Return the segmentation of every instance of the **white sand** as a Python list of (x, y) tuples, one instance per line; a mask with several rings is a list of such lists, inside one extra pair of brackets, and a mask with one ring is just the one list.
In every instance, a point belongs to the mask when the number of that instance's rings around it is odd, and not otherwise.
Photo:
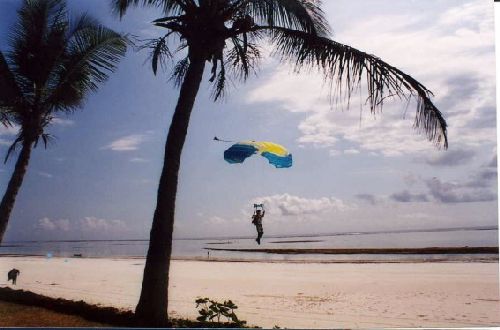
[[(196, 314), (194, 299), (200, 296), (221, 299), (232, 299), (239, 307), (236, 314), (251, 324), (267, 327), (275, 326), (300, 328), (385, 327), (445, 327), (500, 326), (500, 313), (498, 263), (415, 263), (393, 264), (319, 264), (216, 262), (188, 261), (173, 261), (171, 278), (170, 309), (172, 315), (194, 318)], [(13, 286), (6, 282), (6, 272), (14, 267), (21, 270), (16, 288), (30, 290), (41, 294), (131, 309), (135, 306), (140, 290), (144, 260), (120, 259), (65, 259), (25, 257), (20, 258), (2, 257), (0, 263), (0, 286)]]

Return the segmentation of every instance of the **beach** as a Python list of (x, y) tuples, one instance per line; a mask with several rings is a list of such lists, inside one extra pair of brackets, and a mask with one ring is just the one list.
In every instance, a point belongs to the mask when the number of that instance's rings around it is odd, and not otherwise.
[[(473, 327), (500, 326), (500, 309), (497, 262), (365, 263), (236, 262), (219, 261), (173, 260), (171, 268), (170, 297), (170, 316), (195, 318), (197, 314), (194, 301), (198, 297), (207, 297), (219, 300), (230, 299), (238, 305), (237, 315), (251, 324), (264, 327), (315, 328), (349, 327), (354, 328), (385, 327)], [(134, 309), (140, 292), (144, 259), (122, 258), (52, 258), (26, 257), (0, 257), (0, 274), (5, 274), (14, 267), (22, 271), (16, 286), (6, 282), (6, 276), (1, 278), (0, 286), (28, 290), (45, 295), (128, 309)]]

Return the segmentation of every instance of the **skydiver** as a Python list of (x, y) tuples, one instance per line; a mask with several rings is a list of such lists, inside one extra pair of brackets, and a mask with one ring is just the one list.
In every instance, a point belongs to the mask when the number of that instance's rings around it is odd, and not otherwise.
[(253, 223), (256, 227), (257, 233), (258, 235), (256, 239), (256, 241), (260, 246), (260, 242), (263, 235), (263, 231), (262, 220), (265, 214), (265, 210), (256, 210), (255, 214), (252, 217), (252, 225)]

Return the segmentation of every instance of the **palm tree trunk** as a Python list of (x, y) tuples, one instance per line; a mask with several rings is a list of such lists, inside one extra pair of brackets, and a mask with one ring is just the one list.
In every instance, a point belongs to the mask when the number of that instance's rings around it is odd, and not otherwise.
[(0, 243), (2, 242), (8, 223), (11, 212), (14, 206), (16, 197), (21, 186), (27, 169), (30, 158), (32, 147), (33, 141), (24, 141), (22, 147), (22, 149), (17, 160), (14, 171), (8, 184), (7, 188), (0, 204)]
[(140, 326), (166, 326), (168, 321), (167, 311), (168, 305), (168, 294), (169, 272), (177, 188), (181, 154), (186, 137), (191, 113), (202, 78), (206, 60), (201, 56), (190, 56), (190, 64), (180, 90), (180, 94), (170, 127), (165, 147), (165, 159), (158, 189), (157, 204), (153, 220), (147, 257), (144, 272), (140, 299), (136, 309), (136, 317)]

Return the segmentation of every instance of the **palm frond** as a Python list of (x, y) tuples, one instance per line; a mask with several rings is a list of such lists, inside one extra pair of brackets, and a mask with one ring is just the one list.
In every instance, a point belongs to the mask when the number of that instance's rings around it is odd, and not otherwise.
[(213, 85), (212, 96), (215, 102), (225, 96), (227, 81), (225, 66), (223, 62), (220, 65), (220, 69), (217, 75)]
[(124, 57), (127, 47), (127, 38), (109, 29), (90, 20), (75, 30), (71, 38), (68, 42), (67, 52), (63, 61), (57, 74), (57, 85), (48, 99), (47, 104), (60, 110), (71, 110), (80, 105), (85, 94), (90, 91), (96, 91), (99, 83), (103, 82), (108, 79), (108, 74), (115, 71), (118, 62)]
[(158, 68), (158, 63), (162, 68), (166, 68), (166, 61), (173, 58), (173, 56), (167, 44), (167, 39), (173, 32), (169, 32), (168, 34), (163, 37), (158, 38), (146, 40), (142, 45), (138, 47), (139, 50), (146, 49), (152, 50), (149, 57), (149, 61), (150, 59), (153, 72), (156, 76)]
[(17, 145), (23, 141), (23, 137), (22, 135), (18, 135), (14, 141), (9, 147), (7, 151), (6, 155), (4, 159), (4, 164), (7, 163), (7, 162), (10, 157), (15, 151), (17, 147)]
[(275, 46), (275, 52), (283, 60), (293, 63), (297, 71), (307, 68), (318, 68), (330, 82), (335, 83), (339, 93), (349, 100), (352, 92), (360, 86), (363, 77), (365, 77), (368, 91), (368, 102), (372, 112), (382, 108), (384, 101), (387, 97), (398, 97), (409, 101), (413, 96), (417, 101), (417, 106), (414, 127), (425, 133), (428, 139), (439, 146), (448, 147), (447, 132), (447, 124), (441, 113), (432, 102), (430, 98), (432, 94), (428, 89), (409, 75), (383, 61), (379, 58), (356, 49), (336, 42), (330, 39), (295, 30), (274, 27), (268, 29), (271, 40)]
[(233, 37), (232, 40), (233, 48), (228, 51), (226, 55), (226, 60), (230, 66), (232, 75), (236, 76), (239, 80), (245, 81), (248, 77), (251, 72), (255, 72), (256, 68), (261, 57), (260, 51), (258, 47), (255, 43), (247, 42), (246, 45), (244, 41), (236, 37)]
[(151, 7), (159, 9), (165, 14), (168, 15), (170, 14), (177, 15), (188, 10), (195, 5), (194, 0), (112, 0), (111, 2), (112, 10), (116, 13), (121, 17), (125, 15), (127, 10), (131, 7), (135, 7), (139, 6), (146, 7)]
[(43, 145), (44, 143), (44, 148), (47, 149), (49, 143), (55, 141), (55, 136), (51, 134), (47, 133), (43, 133), (38, 137), (37, 137), (34, 143), (34, 147), (35, 149), (38, 145), (40, 138), (41, 138)]
[(13, 107), (17, 104), (21, 102), (22, 98), (21, 92), (13, 74), (3, 54), (0, 50), (0, 117), (0, 122), (4, 122), (7, 118), (7, 109), (11, 109)]
[(34, 83), (41, 85), (46, 81), (48, 74), (55, 63), (55, 59), (60, 53), (60, 47), (61, 43), (67, 23), (63, 19), (66, 14), (66, 9), (64, 1), (60, 0), (45, 0), (41, 1), (25, 1), (18, 12), (18, 20), (14, 29), (12, 29), (9, 37), (9, 41), (11, 49), (9, 56), (14, 71), (30, 82), (32, 88)]
[(4, 127), (8, 127), (12, 125), (10, 120), (9, 119), (8, 114), (1, 109), (3, 108), (0, 108), (0, 124), (4, 126)]
[(173, 69), (172, 75), (170, 79), (174, 82), (174, 85), (178, 88), (180, 87), (183, 81), (188, 69), (189, 65), (189, 58), (187, 55), (185, 58), (177, 62)]
[(255, 23), (262, 25), (275, 26), (307, 32), (320, 35), (328, 35), (330, 31), (329, 25), (321, 8), (321, 1), (317, 0), (240, 0), (238, 6), (240, 12), (247, 14), (254, 18)]

